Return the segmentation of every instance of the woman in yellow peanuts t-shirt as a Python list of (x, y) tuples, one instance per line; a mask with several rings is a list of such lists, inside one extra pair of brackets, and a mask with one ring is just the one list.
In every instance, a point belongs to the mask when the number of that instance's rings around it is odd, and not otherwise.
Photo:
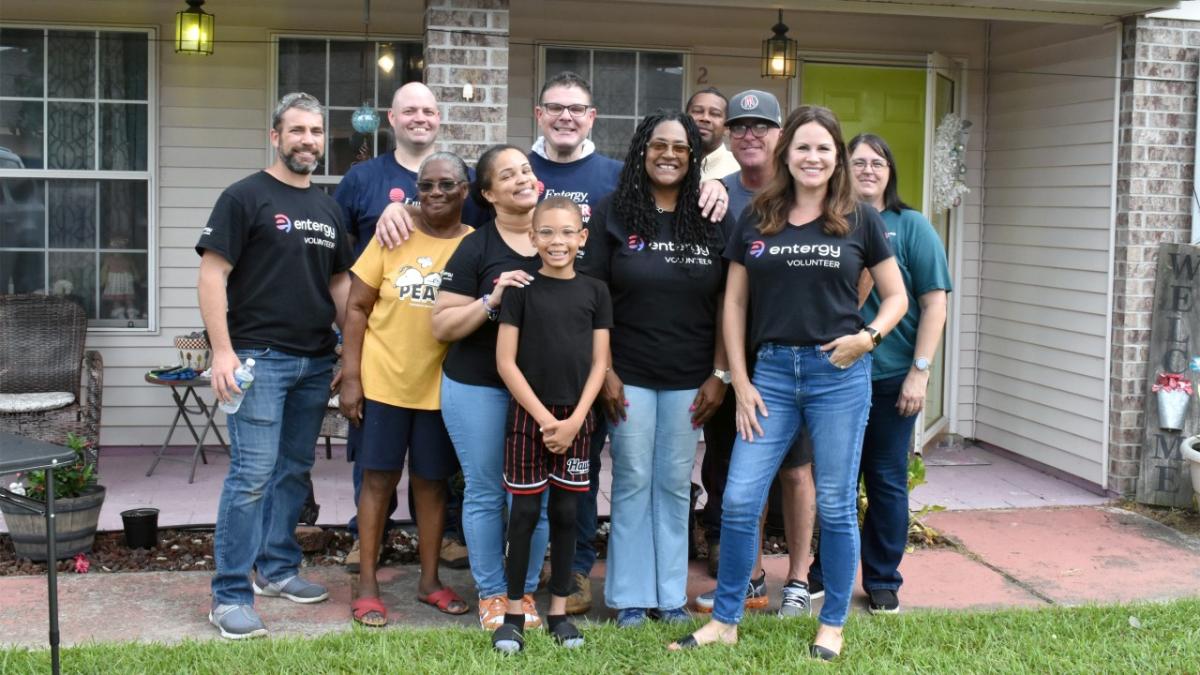
[(448, 346), (432, 336), (431, 318), (444, 266), (471, 228), (460, 222), (468, 187), (467, 168), (460, 158), (450, 153), (436, 153), (423, 161), (418, 174), (419, 212), (413, 212), (415, 228), (405, 243), (389, 251), (373, 239), (352, 269), (352, 285), (345, 326), (340, 408), (351, 423), (352, 444), (358, 448), (354, 460), (364, 471), (358, 510), (361, 552), (359, 597), (352, 603), (353, 618), (364, 625), (379, 626), (387, 623), (387, 610), (380, 600), (376, 574), (380, 542), (389, 499), (398, 485), (408, 453), (421, 563), (418, 599), (448, 614), (462, 614), (469, 606), (437, 576), (446, 497), (445, 480), (459, 471), (458, 462), (439, 410), (442, 363)]

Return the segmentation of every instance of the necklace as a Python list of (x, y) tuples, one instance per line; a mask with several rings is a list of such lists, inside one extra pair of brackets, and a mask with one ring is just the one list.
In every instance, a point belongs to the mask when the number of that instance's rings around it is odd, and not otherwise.
[(656, 204), (655, 209), (658, 214), (666, 213), (665, 212), (664, 208), (658, 207)]

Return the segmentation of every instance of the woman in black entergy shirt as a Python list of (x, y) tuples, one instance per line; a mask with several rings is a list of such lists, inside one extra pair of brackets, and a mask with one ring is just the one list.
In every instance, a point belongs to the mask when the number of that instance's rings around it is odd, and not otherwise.
[[(736, 423), (739, 435), (733, 449), (723, 502), (718, 584), (711, 623), (670, 645), (675, 650), (717, 642), (735, 643), (758, 541), (758, 522), (771, 479), (802, 426), (807, 429), (813, 444), (813, 468), (821, 535), (822, 566), (826, 593), (810, 655), (827, 661), (842, 650), (842, 634), (858, 561), (856, 492), (861, 446), (871, 399), (871, 350), (902, 318), (908, 306), (904, 284), (877, 211), (853, 200), (846, 151), (837, 118), (826, 107), (802, 106), (789, 115), (774, 154), (775, 176), (752, 202), (753, 216), (740, 220), (724, 251), (729, 264), (722, 326), (737, 400)], [(875, 317), (865, 326), (858, 309), (858, 281), (864, 269), (869, 271), (882, 301)], [(745, 348), (748, 338), (756, 356), (753, 380), (748, 377)]]
[[(464, 238), (445, 268), (432, 320), (434, 337), (443, 342), (452, 342), (444, 362), (441, 389), (441, 412), (464, 474), (465, 484), (462, 518), (472, 574), (479, 593), (479, 618), (482, 628), (491, 632), (502, 623), (507, 605), (504, 563), (505, 505), (507, 497), (502, 478), (505, 415), (511, 398), (495, 368), (497, 321), (504, 289), (529, 284), (541, 263), (530, 237), (533, 211), (538, 201), (537, 181), (525, 153), (511, 145), (497, 145), (487, 149), (478, 162), (471, 197), (494, 213), (495, 219)], [(525, 575), (527, 593), (535, 592), (548, 538), (544, 516), (532, 539), (529, 571), (513, 571)], [(541, 626), (531, 594), (526, 596), (526, 628)]]
[(589, 256), (598, 267), (595, 275), (609, 282), (613, 301), (612, 364), (602, 396), (611, 421), (612, 506), (605, 592), (607, 605), (618, 610), (618, 626), (629, 627), (644, 623), (648, 617), (670, 622), (688, 620), (686, 587), (691, 474), (702, 425), (724, 399), (726, 361), (719, 343), (719, 312), (725, 271), (721, 255), (727, 222), (711, 223), (699, 210), (701, 142), (698, 129), (689, 115), (661, 110), (643, 119), (634, 134), (616, 192), (598, 205), (591, 222), (595, 239)]

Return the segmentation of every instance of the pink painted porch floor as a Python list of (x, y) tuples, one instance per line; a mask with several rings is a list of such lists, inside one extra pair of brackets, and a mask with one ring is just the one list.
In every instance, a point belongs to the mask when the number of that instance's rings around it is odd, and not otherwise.
[[(928, 483), (915, 489), (911, 497), (912, 509), (933, 503), (954, 510), (1037, 507), (1104, 504), (1109, 500), (1070, 483), (983, 449), (971, 447), (955, 450), (931, 449), (926, 453)], [(99, 466), (101, 478), (108, 491), (99, 526), (104, 531), (122, 529), (120, 511), (149, 505), (160, 509), (159, 527), (213, 524), (228, 459), (223, 453), (208, 452), (209, 464), (198, 464), (194, 484), (187, 484), (191, 448), (169, 448), (168, 457), (186, 457), (189, 461), (162, 461), (151, 478), (144, 475), (153, 458), (154, 447), (110, 447), (103, 450)], [(324, 447), (319, 445), (312, 475), (317, 500), (321, 507), (319, 525), (344, 525), (355, 512), (351, 480), (351, 466), (345, 461), (343, 446), (334, 445), (332, 459), (326, 459)], [(610, 463), (606, 448), (602, 465), (599, 511), (602, 517), (609, 513)], [(407, 480), (402, 480), (400, 490), (400, 506), (395, 518), (408, 521)], [(699, 471), (704, 445), (699, 446), (692, 480), (700, 484)], [(0, 517), (0, 531), (7, 530)]]

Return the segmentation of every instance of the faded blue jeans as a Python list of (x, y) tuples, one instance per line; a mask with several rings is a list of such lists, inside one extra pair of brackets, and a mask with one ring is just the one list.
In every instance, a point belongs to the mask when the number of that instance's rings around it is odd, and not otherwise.
[[(467, 544), (470, 567), (480, 599), (506, 593), (505, 551), (506, 507), (511, 500), (503, 484), (504, 425), (510, 399), (510, 393), (502, 388), (470, 385), (458, 382), (443, 374), (441, 389), (442, 415), (463, 471), (465, 483), (462, 512), (462, 528)], [(543, 494), (542, 512), (531, 543), (529, 568), (526, 573), (526, 593), (536, 591), (549, 537), (545, 508), (547, 503)]]
[(626, 419), (610, 427), (612, 464), (611, 521), (606, 574), (605, 594), (606, 604), (615, 609), (637, 608), (670, 610), (682, 607), (687, 603), (686, 587), (688, 570), (688, 522), (692, 472), (701, 430), (692, 426), (690, 407), (698, 390), (656, 390), (626, 385), (624, 391), (629, 404)]
[(270, 350), (235, 350), (239, 359), (255, 358), (253, 385), (247, 389), (239, 411), (227, 418), (230, 443), (230, 464), (219, 502), (214, 543), (215, 572), (211, 584), (215, 604), (253, 604), (254, 598), (249, 575), (253, 566), (269, 581), (281, 581), (298, 573), (302, 554), (294, 534), (308, 491), (308, 474), (314, 462), (316, 442), (328, 399), (335, 356), (303, 357)]
[(871, 403), (871, 357), (868, 353), (844, 370), (831, 365), (828, 354), (814, 346), (799, 347), (764, 344), (758, 351), (753, 382), (765, 404), (770, 417), (758, 416), (764, 435), (748, 443), (739, 437), (734, 444), (723, 502), (719, 572), (713, 619), (735, 625), (743, 616), (745, 594), (759, 543), (759, 520), (772, 480), (800, 429), (807, 426), (813, 443), (814, 455), (813, 469), (821, 537), (821, 553), (826, 595), (819, 619), (822, 624), (836, 627), (845, 624), (859, 556), (859, 531), (857, 525), (857, 483), (863, 435)]

